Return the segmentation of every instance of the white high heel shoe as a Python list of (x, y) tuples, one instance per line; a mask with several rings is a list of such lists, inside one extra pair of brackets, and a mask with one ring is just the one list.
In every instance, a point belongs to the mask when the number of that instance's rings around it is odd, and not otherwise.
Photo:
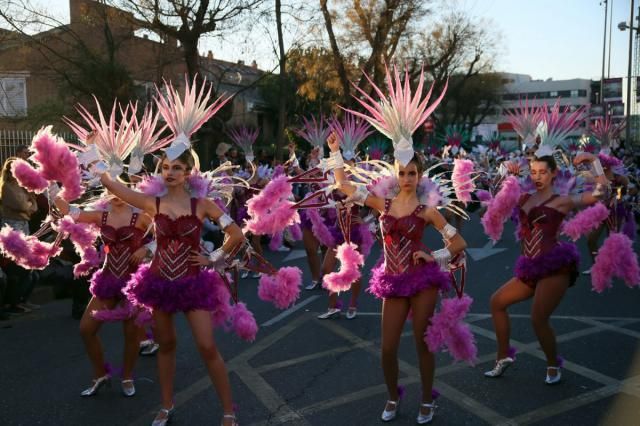
[(131, 397), (135, 395), (136, 391), (133, 379), (126, 379), (121, 381), (121, 387), (123, 394), (127, 397)]
[(172, 407), (168, 409), (164, 408), (161, 408), (152, 423), (152, 426), (165, 426), (170, 420), (173, 414), (174, 410), (174, 406), (172, 406)]
[[(436, 406), (434, 403), (421, 403), (420, 405), (420, 409), (417, 416), (416, 421), (419, 424), (427, 424), (432, 422)], [(423, 408), (429, 408), (430, 410), (428, 414), (423, 414), (421, 409)]]
[[(394, 401), (388, 400), (386, 403), (385, 408), (381, 415), (381, 420), (385, 422), (388, 422), (396, 418), (398, 411), (399, 403), (399, 399), (398, 401)], [(393, 410), (388, 410), (386, 406), (391, 405), (393, 406)]]
[[(557, 384), (557, 383), (561, 381), (561, 368), (559, 367), (548, 366), (547, 369), (547, 374), (545, 379), (545, 383), (549, 385)], [(549, 369), (557, 371), (557, 374), (554, 376), (550, 376), (548, 372)]]
[(239, 426), (235, 414), (225, 414), (224, 416), (223, 414), (223, 419), (221, 423), (221, 426), (224, 426), (224, 420), (227, 419), (231, 419), (232, 421), (231, 426)]
[(485, 372), (484, 375), (486, 377), (495, 378), (499, 377), (514, 363), (514, 359), (511, 357), (507, 357), (497, 360), (495, 365), (493, 369)]
[(88, 397), (97, 394), (100, 388), (104, 386), (111, 387), (111, 377), (109, 374), (105, 374), (105, 375), (92, 381), (92, 385), (88, 388), (82, 391), (81, 394), (82, 397)]

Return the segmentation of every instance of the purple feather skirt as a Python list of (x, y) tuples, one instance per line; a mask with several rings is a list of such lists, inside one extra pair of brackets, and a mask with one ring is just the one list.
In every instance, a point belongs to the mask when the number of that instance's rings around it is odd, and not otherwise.
[(226, 285), (217, 272), (207, 269), (203, 269), (197, 274), (180, 278), (172, 281), (161, 278), (152, 271), (149, 264), (141, 265), (127, 284), (124, 291), (128, 299), (135, 305), (141, 305), (147, 308), (170, 313), (198, 310), (215, 311), (218, 307), (229, 304), (229, 294)]
[(100, 269), (91, 277), (89, 290), (92, 295), (100, 299), (120, 299), (124, 298), (123, 289), (127, 283), (127, 278), (123, 277), (119, 278), (107, 271)]
[(534, 258), (527, 257), (523, 255), (518, 258), (515, 267), (515, 275), (528, 286), (535, 288), (538, 281), (549, 276), (566, 273), (570, 274), (570, 285), (574, 285), (577, 278), (577, 274), (579, 259), (579, 254), (575, 244), (567, 242), (560, 242), (549, 251)]
[(302, 229), (312, 230), (312, 223), (310, 219), (309, 219), (305, 209), (301, 209), (303, 210), (300, 210), (299, 215), (301, 220), (301, 224), (300, 225)]
[(385, 272), (385, 263), (381, 260), (373, 269), (368, 291), (379, 298), (411, 297), (426, 289), (437, 288), (443, 291), (449, 290), (451, 286), (451, 278), (449, 274), (441, 270), (438, 264), (434, 262), (428, 262), (418, 266), (416, 268), (404, 273), (396, 274)]

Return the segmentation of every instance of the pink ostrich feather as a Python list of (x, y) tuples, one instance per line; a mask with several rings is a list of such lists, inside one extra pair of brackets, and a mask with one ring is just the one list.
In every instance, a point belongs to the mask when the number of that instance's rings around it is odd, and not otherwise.
[(259, 280), (258, 295), (261, 300), (273, 303), (278, 309), (286, 309), (295, 303), (299, 296), (300, 292), (300, 287), (302, 280), (302, 271), (296, 267), (283, 267), (277, 271), (274, 275), (263, 274)]
[(51, 131), (51, 125), (40, 130), (34, 137), (32, 143), (32, 150), (35, 152), (32, 158), (42, 179), (45, 179), (50, 182), (60, 182), (62, 189), (58, 195), (63, 199), (70, 202), (80, 197), (84, 191), (81, 185), (81, 179), (79, 165), (76, 157), (70, 150), (68, 145), (60, 138), (54, 135)]
[(603, 243), (596, 255), (595, 262), (591, 270), (592, 282), (592, 287), (595, 292), (601, 293), (606, 289), (612, 287), (612, 278), (617, 277), (622, 279), (628, 287), (640, 286), (640, 269), (637, 258), (632, 246), (633, 242), (625, 235), (621, 233), (612, 233)]
[(163, 178), (159, 175), (147, 175), (137, 184), (136, 188), (141, 192), (147, 195), (156, 197), (160, 197), (166, 194), (167, 190)]
[(518, 180), (515, 176), (509, 176), (504, 181), (500, 190), (492, 200), (488, 204), (487, 210), (481, 220), (485, 232), (494, 242), (500, 239), (504, 226), (504, 222), (511, 216), (513, 209), (517, 206), (521, 193), (520, 186)]
[(99, 230), (94, 224), (75, 223), (71, 217), (65, 215), (53, 228), (58, 232), (68, 234), (69, 238), (74, 246), (75, 251), (81, 258), (81, 262), (74, 265), (74, 276), (79, 277), (87, 274), (92, 269), (99, 267), (100, 263), (100, 258), (95, 247), (95, 242), (99, 234)]
[(526, 97), (523, 105), (522, 99), (520, 99), (518, 108), (516, 108), (512, 111), (507, 110), (506, 114), (509, 122), (512, 126), (514, 130), (523, 140), (531, 136), (535, 135), (536, 129), (539, 123), (543, 120), (545, 113), (544, 107), (536, 105), (535, 99), (529, 103), (529, 101)]
[(252, 313), (249, 311), (244, 303), (237, 303), (231, 307), (231, 327), (238, 336), (244, 340), (250, 342), (254, 341), (257, 334), (258, 328), (256, 321)]
[(142, 155), (149, 154), (167, 146), (172, 140), (172, 138), (168, 136), (163, 138), (161, 135), (167, 128), (166, 124), (159, 126), (158, 123), (160, 118), (160, 114), (154, 112), (151, 105), (147, 105), (144, 110), (143, 115), (139, 121), (134, 113), (133, 116), (133, 129), (138, 132), (139, 138), (136, 146)]
[(582, 236), (596, 229), (606, 220), (609, 215), (609, 209), (603, 204), (599, 202), (594, 205), (583, 210), (578, 213), (571, 219), (564, 223), (562, 229), (562, 233), (570, 238), (574, 241), (578, 240)]
[(50, 257), (56, 256), (61, 252), (61, 247), (54, 243), (50, 243), (42, 242), (33, 236), (25, 236), (22, 232), (14, 230), (7, 225), (0, 230), (0, 249), (3, 254), (20, 266), (27, 269), (44, 269), (48, 264)]
[(326, 225), (320, 214), (318, 210), (314, 209), (307, 209), (305, 213), (310, 221), (312, 226), (312, 232), (318, 241), (319, 242), (326, 247), (336, 247), (336, 242), (331, 232)]
[(364, 257), (358, 252), (357, 247), (354, 243), (346, 243), (346, 242), (337, 247), (336, 252), (336, 258), (340, 261), (341, 265), (339, 272), (334, 272), (324, 275), (323, 280), (323, 287), (332, 292), (338, 293), (342, 291), (346, 291), (350, 289), (352, 283), (361, 278), (360, 268), (364, 263)]
[(242, 149), (245, 154), (253, 154), (253, 145), (257, 139), (259, 135), (259, 129), (246, 126), (241, 126), (237, 128), (228, 129), (227, 133), (231, 140)]
[(366, 120), (381, 133), (391, 139), (395, 149), (394, 155), (403, 165), (407, 165), (413, 155), (412, 148), (408, 150), (406, 143), (411, 141), (411, 136), (415, 131), (432, 113), (442, 100), (447, 90), (448, 82), (446, 83), (440, 95), (432, 104), (428, 105), (435, 82), (423, 99), (424, 73), (424, 68), (421, 72), (415, 94), (412, 94), (408, 69), (405, 69), (404, 86), (400, 79), (400, 73), (394, 65), (392, 76), (385, 64), (388, 98), (365, 72), (365, 76), (378, 96), (379, 102), (354, 84), (357, 91), (363, 98), (353, 96), (359, 102), (369, 115), (356, 111), (346, 109), (346, 111)]
[(600, 152), (598, 155), (598, 159), (599, 159), (603, 167), (609, 169), (617, 174), (625, 174), (624, 166), (623, 162), (619, 159), (614, 156), (610, 155)]
[(296, 129), (294, 132), (314, 147), (318, 147), (322, 149), (331, 131), (329, 127), (324, 124), (326, 124), (325, 119), (321, 114), (318, 120), (312, 116), (308, 119), (303, 117), (303, 125), (301, 129)]
[(39, 171), (32, 167), (29, 163), (22, 159), (15, 159), (11, 165), (11, 172), (21, 186), (29, 191), (36, 193), (42, 193), (48, 188), (49, 182), (43, 178)]
[(608, 115), (604, 118), (598, 118), (593, 121), (589, 127), (589, 133), (597, 140), (598, 140), (603, 147), (609, 147), (613, 141), (619, 138), (626, 125), (626, 120), (619, 121), (618, 123), (614, 123)]
[(385, 176), (376, 180), (370, 184), (367, 188), (374, 196), (387, 199), (395, 197), (399, 190), (399, 186), (397, 180), (394, 176)]
[(335, 118), (331, 120), (329, 125), (330, 129), (340, 140), (344, 158), (348, 160), (354, 159), (356, 155), (358, 145), (374, 132), (372, 128), (364, 121), (350, 113), (346, 113), (343, 120), (341, 121)]
[(300, 223), (300, 219), (297, 211), (291, 207), (295, 204), (289, 200), (292, 192), (292, 185), (288, 182), (288, 178), (285, 174), (270, 181), (261, 192), (252, 197), (247, 203), (247, 212), (250, 217), (247, 221), (245, 227), (248, 230), (257, 235), (273, 235), (284, 230), (287, 227), (295, 223)]
[(457, 199), (466, 203), (472, 200), (471, 193), (475, 190), (475, 186), (472, 175), (474, 170), (474, 165), (471, 160), (461, 159), (454, 159), (454, 166), (452, 174), (452, 183)]
[(179, 94), (170, 81), (164, 83), (167, 90), (166, 95), (162, 95), (161, 91), (157, 87), (158, 96), (154, 97), (159, 112), (175, 136), (182, 133), (190, 137), (205, 123), (219, 111), (232, 97), (223, 94), (210, 104), (208, 105), (211, 95), (213, 87), (213, 83), (203, 83), (199, 91), (197, 90), (196, 85), (197, 75), (190, 84), (185, 74), (185, 92), (182, 100)]
[(425, 333), (424, 339), (431, 352), (436, 352), (445, 346), (454, 359), (458, 361), (465, 361), (472, 365), (477, 358), (477, 349), (474, 337), (469, 328), (463, 321), (468, 312), (474, 300), (466, 294), (459, 298), (455, 297), (442, 300), (440, 311), (435, 314), (431, 319), (431, 323)]
[(302, 240), (303, 236), (302, 231), (300, 224), (293, 224), (287, 228), (291, 236), (291, 237), (294, 241), (298, 241)]

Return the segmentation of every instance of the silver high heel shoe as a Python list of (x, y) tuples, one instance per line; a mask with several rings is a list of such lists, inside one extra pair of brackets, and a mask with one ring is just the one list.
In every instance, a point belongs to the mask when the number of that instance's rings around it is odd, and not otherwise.
[(123, 394), (127, 397), (131, 397), (135, 395), (136, 391), (133, 379), (127, 379), (121, 381), (121, 387)]
[[(381, 420), (385, 422), (388, 422), (396, 418), (398, 411), (399, 403), (399, 399), (398, 401), (394, 401), (388, 400), (386, 403), (385, 408), (381, 415)], [(387, 405), (392, 405), (393, 409), (391, 410), (387, 410)]]
[(235, 414), (225, 414), (224, 416), (223, 414), (223, 419), (221, 423), (221, 426), (224, 426), (224, 420), (227, 419), (232, 419), (232, 421), (231, 426), (239, 426)]
[(499, 377), (514, 363), (514, 359), (511, 357), (507, 357), (497, 360), (495, 365), (493, 369), (485, 372), (484, 375), (486, 377), (495, 378)]
[(432, 422), (436, 406), (434, 403), (421, 403), (420, 406), (422, 408), (429, 408), (430, 410), (428, 414), (423, 414), (421, 410), (419, 410), (417, 418), (416, 417), (416, 422), (419, 424), (427, 424)]
[(92, 385), (88, 388), (82, 391), (81, 394), (82, 397), (87, 397), (95, 395), (103, 385), (110, 387), (111, 385), (111, 376), (107, 374), (103, 376), (92, 381)]
[(152, 426), (165, 426), (170, 420), (173, 414), (174, 410), (174, 406), (173, 405), (170, 409), (162, 408), (159, 411), (152, 423)]
[[(561, 368), (559, 367), (548, 366), (547, 369), (547, 373), (545, 381), (546, 384), (551, 385), (556, 384), (561, 381)], [(557, 374), (554, 376), (549, 376), (548, 371), (549, 369), (557, 371)]]

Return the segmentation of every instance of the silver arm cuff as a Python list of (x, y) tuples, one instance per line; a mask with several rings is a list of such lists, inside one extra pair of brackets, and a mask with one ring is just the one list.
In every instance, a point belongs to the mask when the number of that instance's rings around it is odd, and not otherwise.
[(145, 243), (145, 248), (150, 252), (152, 256), (154, 256), (157, 248), (157, 244), (156, 240), (152, 240), (152, 241), (146, 244)]
[(327, 166), (329, 170), (332, 170), (338, 168), (343, 168), (344, 166), (344, 161), (340, 151), (334, 151), (336, 152), (331, 152), (329, 157), (327, 160)]
[(225, 261), (228, 256), (227, 252), (224, 252), (222, 248), (219, 248), (210, 253), (209, 258), (210, 264), (212, 268), (219, 272), (224, 271)]
[(225, 229), (235, 221), (227, 214), (225, 213), (219, 217), (217, 221), (220, 226), (220, 227), (223, 231)]
[(597, 177), (598, 176), (600, 176), (604, 174), (604, 170), (602, 166), (599, 158), (596, 158), (592, 163), (592, 167), (593, 175)]
[(457, 229), (453, 226), (448, 223), (440, 230), (439, 231), (445, 240), (449, 240), (453, 238), (457, 233)]
[(369, 191), (367, 190), (366, 186), (362, 185), (358, 185), (360, 186), (357, 186), (355, 192), (348, 198), (356, 204), (360, 206), (364, 206), (366, 200), (369, 195)]
[(69, 208), (69, 216), (75, 221), (77, 221), (82, 210), (79, 207), (72, 205)]
[(452, 257), (451, 252), (446, 248), (445, 248), (432, 252), (432, 256), (441, 269), (448, 270), (448, 265)]

